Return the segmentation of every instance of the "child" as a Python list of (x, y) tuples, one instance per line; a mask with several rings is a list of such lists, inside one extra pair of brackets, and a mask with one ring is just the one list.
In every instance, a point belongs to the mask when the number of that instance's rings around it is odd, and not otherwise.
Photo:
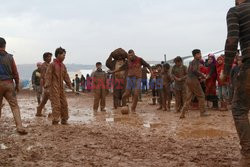
[(161, 72), (161, 73), (163, 84), (160, 95), (161, 95), (161, 107), (159, 107), (163, 109), (163, 111), (168, 111), (166, 110), (170, 111), (171, 103), (171, 84), (172, 80), (169, 72), (170, 68), (170, 66), (168, 63), (164, 64)]
[(159, 105), (159, 109), (158, 107), (157, 110), (162, 110), (162, 101), (163, 93), (162, 95), (163, 91), (163, 80), (162, 76), (163, 78), (162, 69), (163, 69), (161, 64), (157, 64), (156, 67), (156, 77), (155, 86), (155, 90), (157, 94), (158, 98), (157, 101)]
[(152, 66), (152, 71), (149, 84), (150, 85), (150, 89), (152, 89), (152, 103), (153, 101), (152, 105), (156, 105), (156, 101), (158, 94), (158, 92), (156, 90), (156, 80), (157, 70), (156, 66)]
[(55, 54), (56, 59), (50, 64), (47, 70), (45, 77), (45, 89), (49, 89), (52, 109), (52, 118), (53, 116), (52, 124), (57, 126), (60, 120), (62, 125), (67, 125), (69, 116), (68, 113), (68, 105), (66, 97), (64, 91), (64, 82), (66, 82), (67, 86), (72, 90), (73, 90), (70, 79), (65, 66), (63, 63), (66, 54), (66, 50), (60, 47), (60, 48), (56, 49)]
[(220, 110), (222, 111), (226, 111), (228, 110), (227, 106), (228, 94), (228, 90), (229, 78), (228, 78), (224, 81), (221, 80), (220, 77), (223, 72), (224, 66), (224, 57), (223, 55), (217, 58), (217, 65), (216, 63), (217, 74), (218, 87), (219, 93), (219, 98), (221, 106)]
[(42, 114), (42, 110), (46, 104), (49, 99), (49, 91), (44, 88), (45, 84), (45, 77), (47, 69), (50, 63), (51, 63), (52, 53), (48, 52), (47, 52), (43, 54), (43, 58), (44, 62), (41, 67), (41, 81), (40, 79), (42, 90), (43, 88), (42, 98), (41, 102), (37, 108), (37, 112), (36, 115), (37, 117), (41, 117), (45, 115)]
[(174, 61), (175, 64), (172, 69), (172, 75), (175, 83), (174, 86), (175, 97), (176, 101), (175, 100), (176, 106), (176, 111), (177, 113), (180, 112), (184, 104), (186, 97), (186, 84), (185, 84), (187, 76), (187, 68), (184, 64), (183, 66), (183, 61), (181, 57), (180, 58), (179, 56), (175, 58)]
[(40, 104), (41, 100), (42, 91), (41, 82), (41, 69), (42, 63), (38, 62), (40, 63), (37, 63), (37, 69), (33, 71), (32, 76), (32, 86), (34, 91), (36, 92), (38, 105)]
[(106, 81), (107, 77), (106, 73), (102, 70), (102, 64), (101, 62), (97, 62), (96, 65), (97, 70), (92, 74), (92, 78), (93, 82), (92, 88), (94, 92), (94, 103), (93, 108), (94, 112), (98, 112), (97, 111), (99, 107), (99, 103), (100, 103), (101, 111), (105, 112), (106, 111), (105, 107), (106, 103), (105, 99), (106, 95)]
[(188, 89), (187, 99), (186, 100), (182, 109), (182, 112), (180, 117), (181, 119), (185, 118), (185, 113), (188, 111), (190, 102), (191, 102), (193, 96), (196, 96), (199, 102), (200, 115), (201, 117), (208, 116), (209, 116), (205, 109), (205, 95), (203, 91), (200, 83), (200, 79), (205, 79), (205, 75), (200, 72), (200, 62), (202, 55), (201, 57), (201, 52), (199, 49), (195, 49), (192, 53), (194, 57), (194, 59), (190, 64), (188, 69), (188, 73), (186, 82)]

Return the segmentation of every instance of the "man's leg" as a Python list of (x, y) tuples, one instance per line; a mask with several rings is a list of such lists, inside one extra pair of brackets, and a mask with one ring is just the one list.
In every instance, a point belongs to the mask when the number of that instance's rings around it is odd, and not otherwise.
[(69, 118), (68, 107), (68, 105), (66, 97), (64, 92), (61, 92), (60, 100), (61, 106), (61, 124), (62, 124), (66, 125)]
[(60, 94), (51, 92), (50, 97), (51, 104), (52, 110), (52, 115), (53, 119), (52, 124), (56, 125), (60, 121), (61, 111), (61, 101)]
[(193, 87), (197, 85), (193, 85), (192, 79), (190, 79), (188, 78), (186, 82), (187, 83), (188, 91), (186, 100), (182, 109), (180, 118), (182, 119), (185, 118), (185, 115), (188, 110), (189, 110), (190, 104), (192, 100), (194, 94), (193, 91)]
[(139, 99), (138, 100), (141, 89), (141, 79), (136, 79), (136, 85), (134, 89), (134, 93), (133, 98), (131, 109), (132, 112), (135, 112), (137, 104)]
[(120, 96), (120, 90), (118, 89), (114, 89), (113, 92), (113, 101), (114, 107), (116, 110), (119, 106), (119, 102), (120, 98), (119, 100)]
[(101, 111), (106, 111), (105, 106), (106, 108), (106, 91), (107, 90), (103, 89), (99, 91), (101, 91), (101, 100), (100, 104), (101, 108)]
[(205, 95), (200, 83), (198, 80), (194, 80), (192, 81), (192, 85), (193, 85), (191, 89), (192, 89), (192, 91), (197, 98), (199, 103), (199, 108), (201, 116), (208, 116), (208, 115), (205, 110)]
[(175, 106), (176, 110), (177, 113), (181, 111), (182, 106), (181, 105), (182, 100), (181, 95), (182, 91), (180, 90), (175, 89), (175, 96), (176, 102), (175, 100), (176, 105), (175, 103), (176, 108)]
[(96, 90), (98, 89), (94, 90), (94, 103), (93, 108), (94, 112), (97, 112), (99, 107), (101, 93), (100, 90)]
[(16, 95), (15, 89), (14, 88), (14, 84), (7, 84), (5, 85), (7, 89), (4, 95), (4, 96), (8, 102), (11, 108), (13, 114), (17, 129), (17, 132), (23, 135), (27, 134), (27, 132), (23, 127), (21, 117), (20, 111), (17, 100)]
[(250, 107), (250, 68), (246, 69), (243, 68), (240, 73), (239, 77), (238, 77), (236, 86), (235, 87), (235, 92), (233, 100), (232, 111), (233, 116), (237, 132), (240, 140), (240, 144), (242, 148), (241, 152), (243, 156), (250, 158), (250, 127), (248, 115)]
[(48, 91), (46, 90), (45, 89), (42, 95), (42, 100), (38, 107), (37, 106), (37, 111), (36, 116), (43, 116), (42, 113), (42, 111), (46, 104), (49, 99), (49, 95), (50, 96)]
[(180, 111), (182, 107), (183, 107), (187, 97), (187, 91), (186, 86), (184, 86), (181, 91), (180, 96), (181, 96), (180, 99), (181, 97), (180, 101), (181, 99), (180, 104)]

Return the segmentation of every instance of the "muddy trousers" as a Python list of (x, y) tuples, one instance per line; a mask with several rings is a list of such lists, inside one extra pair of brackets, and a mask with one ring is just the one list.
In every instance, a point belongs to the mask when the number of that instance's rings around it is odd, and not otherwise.
[(174, 90), (175, 94), (175, 106), (176, 112), (181, 112), (182, 107), (183, 107), (186, 100), (187, 95), (186, 90), (186, 88), (184, 87), (181, 89), (176, 89)]
[(236, 82), (234, 97), (233, 96), (232, 112), (237, 132), (240, 140), (240, 144), (242, 148), (241, 151), (242, 155), (249, 157), (250, 157), (250, 127), (248, 115), (250, 108), (250, 62), (246, 63), (248, 64), (244, 63), (239, 75), (237, 79), (237, 84)]
[(46, 104), (49, 99), (49, 92), (46, 90), (45, 89), (42, 95), (42, 99), (41, 102), (37, 108), (37, 113), (39, 116), (42, 112), (42, 111)]
[(68, 110), (68, 105), (67, 100), (65, 95), (64, 90), (60, 90), (60, 92), (50, 92), (50, 98), (52, 110), (52, 113), (53, 121), (58, 122), (61, 120), (66, 121), (67, 121), (69, 117)]
[(8, 102), (11, 108), (11, 110), (13, 114), (15, 123), (17, 128), (21, 128), (22, 126), (21, 116), (20, 111), (17, 100), (14, 85), (13, 83), (8, 83), (0, 81), (0, 106), (2, 106), (2, 102), (4, 97)]
[(163, 86), (162, 90), (161, 88), (159, 93), (160, 97), (159, 100), (160, 108), (163, 108), (165, 110), (170, 109), (171, 105), (171, 100), (170, 91), (170, 87)]
[(113, 102), (114, 108), (117, 108), (122, 106), (122, 103), (126, 103), (126, 101), (124, 102), (122, 102), (122, 97), (125, 91), (124, 89), (114, 89), (113, 96)]
[(141, 89), (141, 78), (129, 77), (127, 79), (127, 84), (125, 92), (122, 97), (123, 104), (121, 105), (126, 106), (126, 102), (125, 104), (127, 97), (128, 99), (131, 94), (131, 92), (135, 92), (133, 94), (131, 110), (134, 111), (136, 110), (136, 108), (138, 101), (139, 96)]
[(204, 113), (205, 111), (205, 95), (200, 83), (198, 79), (194, 78), (187, 78), (186, 82), (188, 89), (187, 96), (186, 100), (182, 109), (182, 115), (186, 115), (185, 114), (189, 109), (190, 104), (194, 96), (197, 97), (197, 98), (199, 102), (199, 108), (201, 113)]
[(104, 89), (95, 89), (94, 92), (94, 101), (93, 110), (96, 111), (98, 110), (99, 106), (100, 103), (101, 110), (104, 110), (106, 105), (106, 90)]

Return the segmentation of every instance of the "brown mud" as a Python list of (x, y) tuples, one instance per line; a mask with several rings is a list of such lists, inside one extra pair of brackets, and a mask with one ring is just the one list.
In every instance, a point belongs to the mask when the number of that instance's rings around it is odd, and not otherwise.
[[(36, 166), (70, 167), (71, 166), (104, 166), (125, 167), (134, 166), (138, 167), (153, 166), (157, 167), (159, 166), (166, 167), (170, 166), (177, 167), (177, 166), (190, 167), (214, 166), (218, 167), (237, 166), (240, 156), (240, 149), (238, 139), (232, 119), (231, 112), (224, 112), (209, 110), (209, 112), (212, 116), (205, 118), (200, 118), (198, 111), (190, 111), (184, 120), (179, 120), (179, 114), (174, 113), (174, 107), (172, 106), (172, 112), (156, 111), (157, 106), (149, 105), (150, 101), (150, 97), (145, 95), (142, 102), (139, 103), (136, 114), (122, 115), (119, 110), (112, 110), (112, 98), (110, 94), (107, 98), (107, 112), (92, 113), (93, 98), (92, 94), (83, 94), (79, 95), (71, 94), (67, 94), (68, 98), (70, 118), (69, 121), (70, 125), (66, 126), (60, 125), (52, 127), (50, 118), (36, 118), (35, 113), (36, 103), (34, 94), (29, 92), (23, 92), (18, 95), (18, 99), (22, 114), (23, 121), (29, 132), (28, 136), (20, 136), (16, 133), (12, 115), (7, 102), (3, 108), (0, 123), (0, 166), (25, 166), (29, 167)], [(46, 108), (46, 115), (52, 110), (49, 103)]]

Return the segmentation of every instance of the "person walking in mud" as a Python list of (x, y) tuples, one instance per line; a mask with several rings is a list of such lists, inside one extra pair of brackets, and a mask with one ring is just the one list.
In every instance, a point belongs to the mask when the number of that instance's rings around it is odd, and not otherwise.
[(50, 94), (50, 98), (52, 109), (52, 118), (53, 116), (52, 124), (57, 126), (60, 120), (62, 125), (67, 125), (69, 116), (68, 111), (68, 105), (64, 90), (64, 82), (66, 82), (67, 86), (72, 90), (73, 90), (69, 76), (66, 67), (63, 63), (64, 60), (66, 55), (66, 50), (60, 47), (56, 49), (55, 54), (56, 59), (49, 65), (45, 75), (45, 89), (49, 90)]
[(22, 123), (20, 111), (17, 100), (16, 93), (19, 92), (19, 76), (13, 55), (10, 54), (6, 52), (6, 43), (5, 39), (0, 37), (0, 105), (2, 109), (2, 102), (4, 97), (8, 102), (11, 108), (11, 110), (13, 114), (17, 129), (17, 132), (22, 135), (26, 135), (28, 133), (27, 132), (23, 126)]
[(142, 72), (142, 68), (140, 67), (144, 66), (147, 67), (150, 71), (151, 73), (151, 68), (149, 64), (146, 61), (139, 57), (134, 54), (136, 53), (132, 50), (129, 50), (128, 53), (128, 61), (122, 66), (118, 69), (110, 73), (114, 73), (125, 70), (128, 73), (127, 76), (126, 90), (122, 97), (123, 104), (121, 105), (126, 106), (126, 100), (130, 95), (132, 90), (133, 91), (134, 91), (132, 103), (131, 110), (133, 113), (136, 112), (136, 108), (138, 101), (139, 93), (141, 90), (141, 84)]
[(41, 102), (37, 108), (37, 111), (36, 115), (37, 117), (41, 117), (45, 115), (42, 114), (42, 111), (46, 104), (49, 99), (49, 90), (44, 87), (45, 86), (46, 78), (45, 79), (46, 72), (48, 67), (51, 62), (52, 57), (52, 53), (48, 52), (47, 52), (43, 54), (43, 58), (44, 62), (41, 67), (41, 81), (40, 79), (42, 90), (42, 98)]
[(188, 91), (187, 98), (182, 109), (180, 118), (182, 119), (185, 118), (185, 114), (189, 109), (190, 102), (191, 104), (192, 97), (196, 96), (199, 102), (200, 115), (201, 117), (208, 116), (210, 116), (209, 115), (205, 109), (205, 95), (200, 83), (199, 79), (204, 79), (206, 78), (205, 75), (200, 72), (200, 64), (201, 56), (202, 58), (201, 51), (198, 49), (196, 49), (192, 51), (192, 52), (194, 59), (190, 64), (188, 70), (187, 78), (186, 80), (186, 84), (188, 88)]
[(159, 90), (161, 91), (160, 94), (161, 101), (160, 99), (161, 104), (160, 102), (160, 108), (159, 106), (158, 110), (169, 111), (170, 113), (171, 107), (171, 94), (170, 96), (171, 92), (171, 86), (172, 80), (170, 74), (170, 65), (168, 63), (164, 63), (162, 68), (161, 75), (161, 81), (162, 79), (161, 83), (162, 85), (160, 86), (163, 87)]
[(97, 71), (93, 72), (92, 77), (93, 82), (92, 89), (94, 93), (94, 103), (93, 108), (94, 112), (97, 112), (100, 104), (101, 111), (104, 112), (106, 111), (105, 106), (106, 108), (106, 82), (107, 76), (106, 72), (102, 70), (102, 64), (101, 62), (97, 62), (96, 65), (96, 70)]
[(220, 78), (224, 80), (229, 76), (235, 56), (237, 52), (238, 45), (239, 41), (240, 43), (242, 54), (242, 61), (243, 63), (237, 78), (233, 100), (232, 108), (232, 112), (236, 128), (240, 141), (242, 158), (241, 160), (242, 166), (250, 166), (250, 126), (248, 114), (250, 109), (250, 0), (236, 0), (236, 6), (231, 8), (228, 12), (227, 17), (227, 21), (228, 33), (226, 42), (225, 47), (225, 63), (224, 70)]
[(174, 81), (174, 85), (175, 103), (175, 108), (177, 113), (181, 112), (181, 110), (183, 106), (186, 99), (186, 94), (187, 96), (186, 89), (186, 84), (187, 72), (187, 68), (184, 64), (183, 66), (183, 61), (181, 57), (180, 58), (179, 56), (175, 58), (174, 61), (175, 64), (172, 69), (172, 77)]
[(33, 89), (36, 93), (38, 105), (40, 104), (41, 100), (42, 91), (41, 82), (41, 69), (42, 63), (38, 62), (40, 63), (37, 63), (37, 69), (33, 71), (35, 72), (32, 73), (32, 87)]
[(78, 74), (76, 74), (75, 77), (75, 83), (76, 89), (76, 93), (79, 93), (80, 91), (80, 77), (79, 79)]
[[(122, 106), (122, 103), (126, 103), (127, 102), (122, 102), (122, 95), (123, 95), (125, 91), (126, 77), (126, 71), (121, 71), (112, 75), (113, 94), (113, 103), (114, 109), (118, 109), (117, 108)], [(111, 53), (109, 57), (106, 61), (106, 65), (111, 71), (118, 69), (123, 65), (125, 64), (127, 57), (127, 52), (121, 48), (118, 48)]]

